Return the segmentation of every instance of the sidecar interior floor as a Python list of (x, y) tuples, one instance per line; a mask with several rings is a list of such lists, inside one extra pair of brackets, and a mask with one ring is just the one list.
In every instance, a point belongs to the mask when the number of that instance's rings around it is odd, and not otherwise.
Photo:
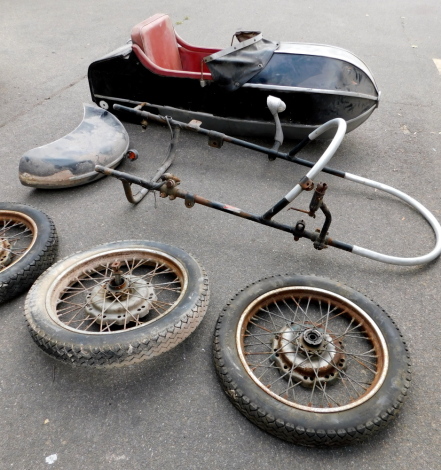
[(21, 157), (19, 165), (19, 180), (24, 185), (38, 188), (53, 189), (71, 187), (85, 184), (104, 176), (94, 171), (96, 164), (113, 168), (119, 164), (126, 153), (129, 146), (129, 137), (124, 127), (118, 119), (111, 113), (94, 105), (84, 104), (84, 117), (79, 126), (69, 134), (51, 143), (28, 151)]

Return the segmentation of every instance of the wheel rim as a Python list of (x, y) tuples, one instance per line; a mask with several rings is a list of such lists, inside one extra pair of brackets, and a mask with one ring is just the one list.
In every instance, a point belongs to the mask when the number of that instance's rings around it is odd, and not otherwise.
[(37, 237), (37, 226), (31, 218), (20, 212), (3, 210), (0, 213), (0, 272), (9, 268), (25, 256), (33, 246)]
[(96, 254), (86, 259), (75, 262), (58, 274), (52, 282), (47, 296), (46, 307), (51, 318), (64, 328), (86, 334), (116, 334), (142, 327), (160, 319), (169, 313), (180, 301), (186, 290), (188, 281), (185, 269), (177, 260), (160, 251), (138, 248), (110, 250)]
[(277, 400), (295, 408), (318, 413), (335, 413), (359, 406), (373, 396), (384, 382), (388, 366), (388, 351), (384, 337), (371, 317), (349, 300), (337, 294), (323, 289), (306, 287), (287, 287), (268, 292), (253, 301), (241, 315), (237, 330), (236, 342), (240, 360), (252, 380), (265, 392)]

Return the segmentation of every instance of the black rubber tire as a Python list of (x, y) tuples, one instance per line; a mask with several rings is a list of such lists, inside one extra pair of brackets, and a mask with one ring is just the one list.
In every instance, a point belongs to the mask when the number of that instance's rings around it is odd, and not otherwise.
[[(337, 282), (313, 276), (279, 275), (253, 283), (243, 290), (225, 307), (218, 320), (215, 330), (213, 348), (215, 367), (222, 386), (230, 401), (252, 422), (272, 435), (292, 443), (308, 446), (340, 446), (362, 441), (383, 428), (396, 416), (407, 394), (411, 377), (411, 366), (408, 351), (396, 326), (385, 312), (378, 306), (358, 292)], [(355, 312), (359, 309), (367, 320), (368, 328), (377, 328), (385, 341), (386, 349), (381, 349), (384, 359), (371, 366), (380, 376), (380, 369), (385, 372), (383, 379), (377, 382), (376, 390), (371, 396), (366, 392), (366, 401), (356, 399), (357, 405), (352, 405), (348, 397), (348, 408), (335, 413), (329, 405), (333, 385), (342, 387), (343, 382), (349, 383), (348, 379), (352, 373), (352, 367), (365, 369), (356, 365), (372, 359), (352, 360), (358, 357), (343, 350), (347, 363), (343, 371), (336, 374), (337, 379), (324, 388), (328, 405), (323, 405), (329, 412), (316, 412), (317, 405), (304, 402), (304, 408), (293, 406), (297, 394), (310, 393), (302, 382), (296, 392), (288, 391), (278, 394), (277, 379), (288, 390), (284, 376), (288, 379), (290, 375), (275, 367), (274, 354), (274, 340), (267, 340), (271, 347), (271, 352), (261, 346), (272, 325), (262, 328), (264, 319), (269, 319), (259, 305), (269, 312), (274, 304), (261, 299), (276, 299), (284, 309), (282, 298), (289, 302), (292, 288), (317, 290), (322, 299), (343, 299), (341, 305), (355, 305)], [(357, 341), (363, 341), (370, 335), (363, 330), (364, 326), (353, 334)], [(277, 319), (273, 329), (280, 336), (285, 318), (279, 324)], [(259, 383), (255, 378), (261, 374), (264, 366), (269, 370)], [(321, 313), (326, 301), (321, 299), (317, 304)], [(288, 327), (300, 332), (299, 322)], [(278, 372), (278, 378), (270, 382), (274, 369)], [(268, 359), (260, 360), (264, 353), (272, 355)], [(327, 317), (321, 316), (320, 327)], [(255, 336), (252, 329), (261, 328)], [(288, 398), (288, 393), (294, 393), (294, 398)], [(326, 319), (326, 328), (332, 323)], [(384, 356), (383, 351), (388, 351), (388, 358)], [(338, 406), (334, 401), (333, 405), (336, 412)], [(299, 355), (298, 345), (294, 355)], [(381, 364), (387, 365), (387, 371)], [(303, 321), (310, 325), (311, 321)]]
[[(0, 262), (0, 303), (13, 298), (29, 288), (38, 276), (54, 262), (58, 245), (58, 239), (54, 223), (51, 218), (42, 212), (28, 205), (3, 202), (0, 206), (0, 241), (7, 241), (11, 245), (4, 253), (14, 250), (28, 236), (24, 236), (19, 240), (15, 239), (16, 232), (29, 233), (29, 242), (26, 241), (26, 247), (20, 246), (25, 250), (23, 254), (14, 256), (3, 267), (3, 262)], [(0, 256), (3, 250), (0, 245)]]
[[(135, 363), (148, 359), (172, 349), (191, 334), (200, 323), (207, 309), (209, 298), (208, 278), (205, 272), (191, 255), (175, 247), (152, 241), (135, 241), (111, 242), (73, 255), (58, 262), (43, 274), (30, 290), (25, 303), (25, 315), (31, 335), (39, 347), (54, 358), (73, 365), (100, 367), (109, 367)], [(92, 275), (98, 276), (91, 287), (108, 281), (109, 275), (104, 266), (110, 266), (111, 261), (121, 261), (131, 278), (129, 283), (136, 279), (146, 279), (150, 274), (152, 282), (155, 276), (174, 276), (179, 287), (173, 287), (171, 281), (157, 286), (155, 292), (176, 297), (155, 317), (163, 298), (156, 297), (144, 312), (149, 312), (142, 320), (140, 316), (135, 324), (129, 322), (133, 319), (129, 310), (135, 311), (139, 305), (126, 307), (124, 325), (103, 327), (86, 310), (92, 303), (97, 294), (86, 287)], [(57, 301), (64, 296), (74, 306), (75, 320), (68, 320), (61, 306), (57, 312)], [(150, 273), (143, 278), (138, 276), (139, 269), (148, 269)], [(133, 302), (142, 296), (136, 289)], [(83, 276), (80, 284), (75, 282), (75, 276)], [(87, 293), (92, 298), (81, 304)], [(145, 296), (141, 302), (149, 302)], [(116, 301), (122, 305), (124, 300)], [(77, 329), (75, 321), (80, 324)]]

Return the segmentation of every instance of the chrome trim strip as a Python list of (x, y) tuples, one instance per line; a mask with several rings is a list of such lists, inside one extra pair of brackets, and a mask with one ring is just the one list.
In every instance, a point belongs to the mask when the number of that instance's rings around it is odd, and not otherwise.
[(94, 94), (94, 97), (97, 98), (106, 100), (115, 101), (121, 103), (125, 103), (132, 104), (136, 106), (142, 104), (142, 102), (125, 99), (116, 97), (105, 96), (105, 95)]
[(321, 94), (338, 95), (355, 97), (368, 99), (378, 101), (379, 97), (371, 95), (359, 93), (345, 91), (333, 90), (327, 90), (319, 89), (288, 86), (265, 84), (246, 83), (241, 87), (259, 88), (271, 90), (288, 91), (303, 93), (314, 93)]

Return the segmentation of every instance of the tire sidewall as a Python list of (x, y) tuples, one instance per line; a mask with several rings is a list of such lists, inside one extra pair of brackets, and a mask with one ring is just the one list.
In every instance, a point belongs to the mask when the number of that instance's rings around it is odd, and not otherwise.
[(26, 216), (31, 219), (34, 225), (33, 230), (33, 241), (31, 246), (27, 252), (17, 260), (0, 272), (0, 303), (10, 299), (18, 295), (25, 290), (29, 288), (38, 276), (52, 264), (55, 258), (58, 245), (58, 239), (54, 223), (51, 218), (44, 213), (31, 206), (23, 204), (6, 202), (0, 203), (0, 213), (13, 212), (19, 213)]
[(30, 206), (16, 203), (0, 203), (0, 212), (5, 211), (12, 211), (21, 213), (32, 219), (37, 228), (37, 235), (31, 248), (28, 252), (17, 261), (9, 267), (0, 272), (0, 284), (7, 284), (11, 278), (15, 277), (16, 273), (25, 270), (33, 262), (40, 257), (42, 252), (47, 248), (47, 244), (53, 235), (53, 223), (47, 215), (40, 211)]

